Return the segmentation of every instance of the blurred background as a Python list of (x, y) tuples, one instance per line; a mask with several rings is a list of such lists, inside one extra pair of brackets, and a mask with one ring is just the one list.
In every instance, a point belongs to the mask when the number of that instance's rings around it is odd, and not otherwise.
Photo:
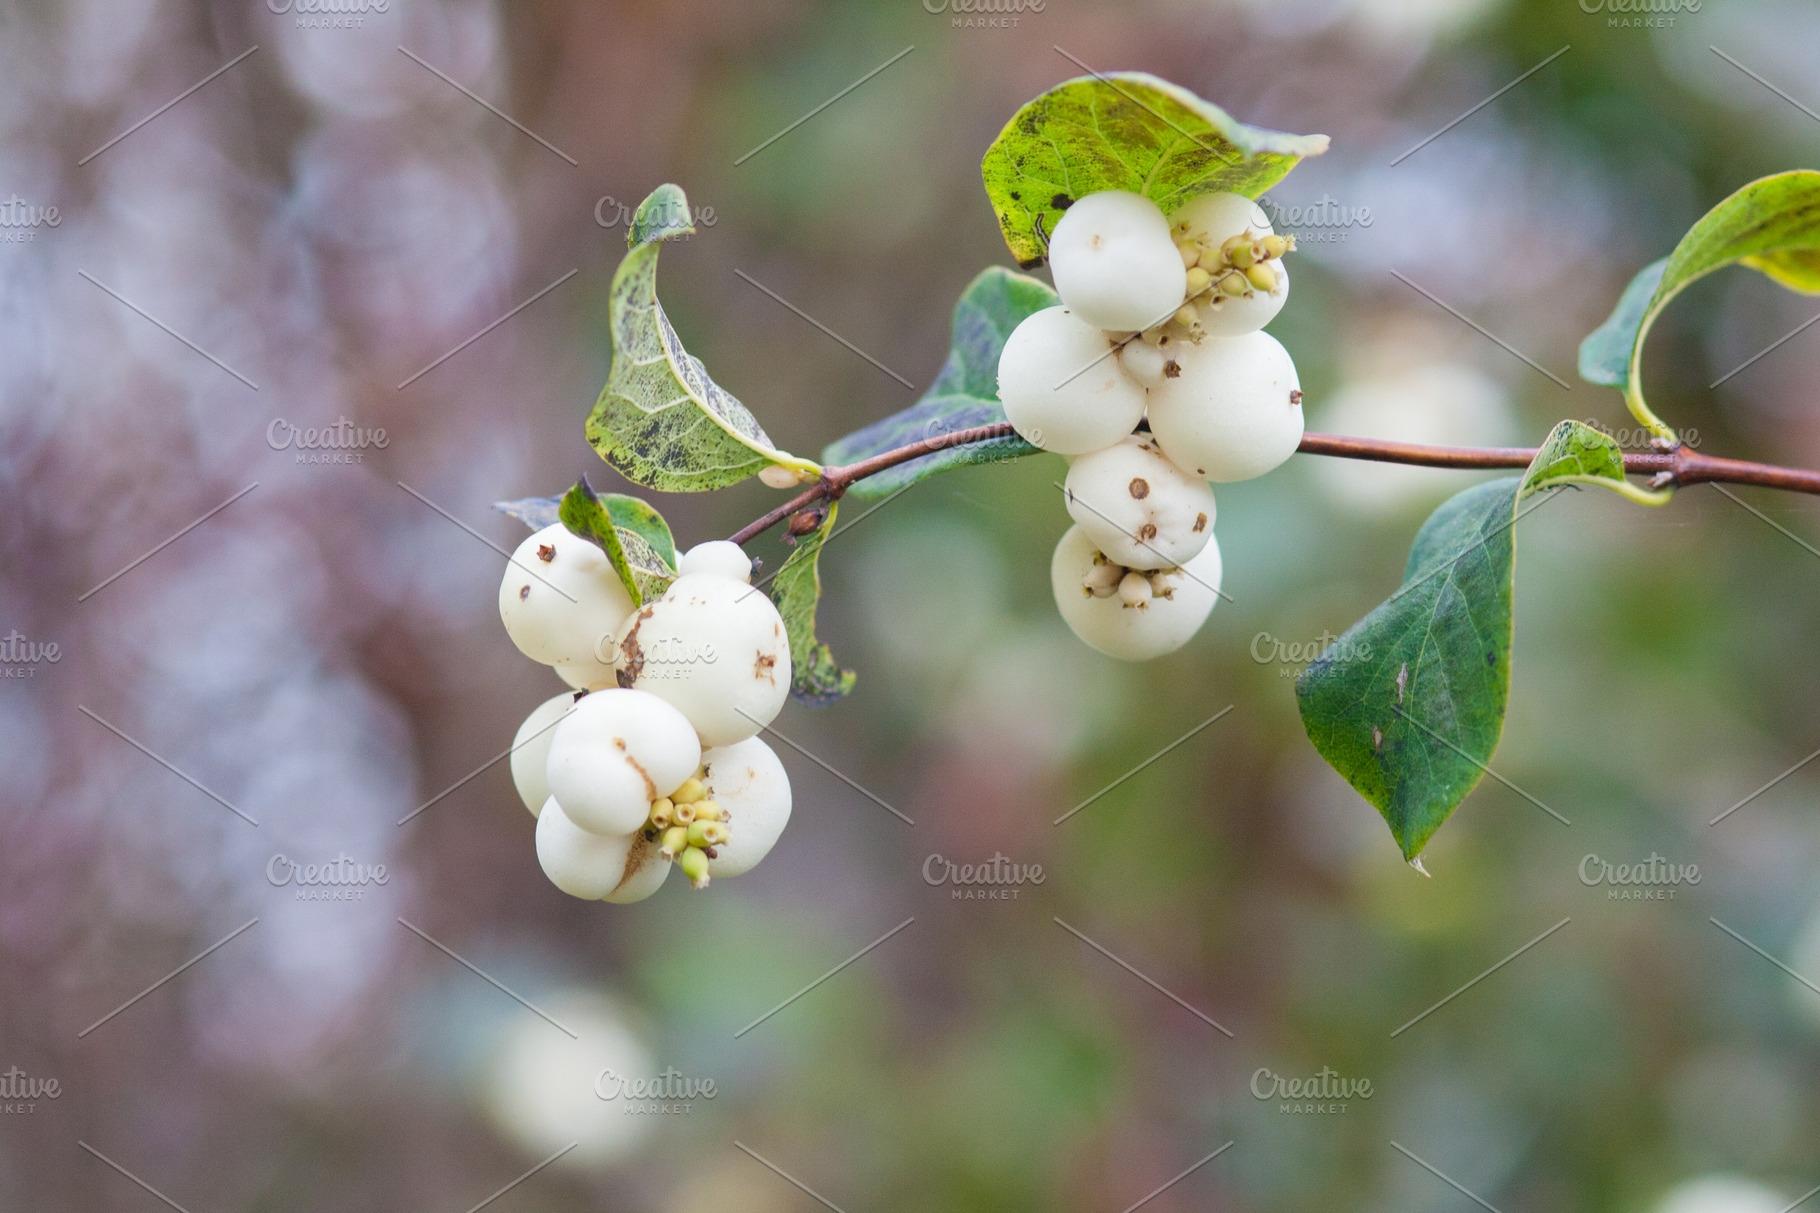
[[(786, 707), (778, 731), (915, 822), (912, 827), (787, 746), (796, 818), (767, 864), (743, 879), (619, 908), (567, 899), (544, 880), (504, 763), (487, 764), (557, 681), (514, 651), (496, 617), (499, 552), (524, 533), (491, 502), (617, 480), (580, 432), (606, 373), (605, 296), (630, 209), (660, 181), (682, 183), (702, 217), (663, 257), (664, 302), (685, 341), (786, 447), (803, 453), (911, 403), (942, 362), (953, 299), (983, 265), (1009, 263), (978, 177), (980, 155), (1018, 104), (1087, 66), (1158, 72), (1257, 124), (1334, 139), (1266, 200), (1302, 245), (1278, 334), (1298, 360), (1311, 429), (1442, 442), (1535, 443), (1562, 416), (1632, 431), (1617, 394), (1577, 382), (1574, 351), (1630, 278), (1712, 204), (1758, 175), (1816, 164), (1820, 9), (1797, 0), (1717, 0), (1645, 16), (1599, 0), (1057, 0), (987, 15), (929, 0), (638, 2), (15, 0), (0, 15), (0, 481), (0, 627), (10, 636), (0, 707), (0, 1209), (153, 1209), (156, 1191), (187, 1210), (589, 1209), (764, 1213), (820, 1207), (779, 1170), (841, 1210), (1123, 1210), (1226, 1144), (1145, 1208), (1419, 1210), (1498, 1209), (1777, 1213), (1820, 1182), (1820, 763), (1707, 824), (1820, 745), (1820, 507), (1757, 490), (1690, 489), (1659, 511), (1580, 492), (1521, 524), (1514, 693), (1496, 772), (1571, 824), (1487, 779), (1411, 871), (1373, 810), (1323, 765), (1301, 733), (1290, 682), (1300, 662), (1391, 592), (1423, 516), (1471, 475), (1296, 459), (1274, 476), (1219, 491), (1227, 602), (1178, 659), (1124, 667), (1074, 642), (1050, 602), (1048, 553), (1067, 525), (1050, 456), (924, 482), (826, 553), (821, 632), (861, 679), (838, 708)], [(1717, 454), (1820, 465), (1820, 330), (1736, 368), (1810, 319), (1815, 305), (1734, 268), (1690, 289), (1658, 326), (1646, 372), (1656, 410)], [(779, 499), (755, 482), (712, 495), (655, 498), (684, 543), (728, 534)], [(986, 900), (924, 877), (999, 854), (1045, 877)], [(344, 856), (387, 877), (317, 901), (273, 875)], [(1658, 855), (1701, 880), (1621, 901), (1598, 873)], [(373, 440), (337, 463), (299, 463), (293, 432), (345, 422)], [(1343, 1099), (1270, 1097), (1325, 1070), (1370, 1089)], [(1229, 705), (1234, 709), (1058, 826), (1051, 822)], [(1413, 1027), (1395, 1029), (1562, 920), (1566, 925)], [(741, 1028), (908, 919), (903, 930), (747, 1033)], [(915, 49), (753, 156), (740, 158), (909, 46)], [(816, 330), (736, 270), (827, 326), (915, 389)], [(1411, 155), (1399, 157), (1564, 47), (1557, 58)], [(660, 1099), (625, 1093), (669, 1071)]]

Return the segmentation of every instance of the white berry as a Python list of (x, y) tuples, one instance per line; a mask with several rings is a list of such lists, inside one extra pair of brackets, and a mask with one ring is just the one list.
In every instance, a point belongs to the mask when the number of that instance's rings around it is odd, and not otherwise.
[(1140, 580), (1149, 582), (1149, 598), (1133, 583), (1128, 598), (1124, 588), (1136, 574), (1126, 574), (1116, 595), (1100, 597), (1083, 586), (1096, 567), (1097, 551), (1078, 525), (1067, 532), (1056, 547), (1051, 565), (1052, 588), (1060, 615), (1081, 640), (1106, 655), (1125, 661), (1145, 661), (1177, 650), (1189, 641), (1204, 623), (1216, 603), (1222, 570), (1218, 541), (1210, 539), (1200, 553), (1177, 570), (1161, 570)]
[(1011, 424), (1025, 440), (1040, 448), (1065, 455), (1078, 455), (1110, 445), (1132, 431), (1143, 416), (1145, 388), (1126, 374), (1106, 335), (1065, 307), (1051, 307), (1027, 316), (1007, 339), (998, 364), (999, 399)]
[(567, 692), (553, 697), (538, 706), (525, 720), (514, 737), (509, 763), (515, 787), (527, 807), (535, 817), (550, 795), (546, 771), (548, 754), (553, 741), (556, 723), (564, 717), (575, 703), (575, 697)]
[(707, 868), (711, 877), (734, 877), (750, 870), (768, 854), (788, 822), (792, 805), (791, 787), (781, 761), (763, 741), (755, 737), (731, 745), (707, 750), (702, 757), (708, 794), (721, 808), (728, 839), (717, 846)]
[(580, 663), (559, 662), (552, 667), (563, 681), (576, 690), (594, 691), (617, 687), (616, 675), (610, 661), (615, 651), (616, 640), (612, 634), (608, 634), (598, 642), (597, 649), (606, 661), (591, 660)]
[(1201, 331), (1208, 336), (1223, 337), (1237, 336), (1257, 331), (1273, 320), (1288, 298), (1289, 274), (1281, 260), (1268, 263), (1277, 283), (1272, 290), (1261, 290), (1253, 287), (1243, 294), (1233, 295), (1222, 292), (1217, 285), (1196, 300), (1196, 314)]
[(1170, 219), (1172, 234), (1177, 241), (1199, 247), (1213, 255), (1201, 258), (1201, 265), (1212, 285), (1196, 293), (1195, 302), (1198, 328), (1207, 336), (1235, 336), (1258, 330), (1274, 318), (1288, 298), (1289, 277), (1280, 256), (1271, 256), (1266, 267), (1257, 273), (1257, 283), (1248, 278), (1249, 257), (1241, 267), (1231, 268), (1216, 254), (1228, 241), (1246, 236), (1261, 242), (1274, 234), (1270, 220), (1253, 200), (1230, 192), (1201, 195), (1178, 210)]
[(1141, 339), (1127, 341), (1120, 349), (1119, 360), (1127, 374), (1146, 389), (1158, 387), (1171, 375), (1170, 363), (1174, 360), (1173, 340), (1164, 345)]
[(1289, 269), (1279, 260), (1271, 260), (1269, 270), (1276, 279), (1276, 287), (1266, 291), (1251, 288), (1240, 295), (1230, 295), (1216, 286), (1194, 301), (1194, 314), (1201, 329), (1208, 337), (1240, 337), (1245, 333), (1254, 333), (1274, 319), (1289, 299)]
[(1186, 275), (1182, 259), (1171, 237), (1169, 222), (1151, 200), (1128, 191), (1104, 191), (1076, 199), (1057, 223), (1048, 245), (1048, 258), (1056, 289), (1064, 304), (1099, 329), (1133, 331), (1152, 327), (1168, 317), (1184, 300)]
[(701, 744), (685, 716), (659, 697), (637, 690), (611, 689), (585, 695), (554, 730), (545, 770), (549, 790), (576, 826), (600, 834), (625, 834), (642, 828), (653, 801), (674, 791), (695, 772), (700, 760)]
[(651, 693), (678, 709), (708, 746), (727, 745), (755, 735), (775, 718), (787, 697), (792, 671), (789, 646), (780, 615), (765, 593), (720, 575), (692, 574), (679, 577), (661, 599), (647, 604), (633, 614), (619, 638), (617, 667), (622, 684)]
[(1248, 233), (1264, 237), (1275, 233), (1268, 217), (1255, 201), (1232, 192), (1215, 192), (1198, 196), (1174, 212), (1168, 219), (1174, 239), (1198, 241), (1216, 249), (1231, 237)]
[(725, 540), (711, 540), (696, 545), (678, 557), (677, 568), (679, 575), (705, 574), (724, 577), (743, 583), (749, 583), (751, 575), (751, 559), (738, 544)]
[(1067, 510), (1090, 542), (1113, 561), (1128, 568), (1151, 569), (1180, 564), (1195, 557), (1211, 538), (1215, 514), (1215, 495), (1205, 480), (1188, 476), (1158, 450), (1157, 445), (1134, 435), (1107, 449), (1076, 458), (1065, 479)]
[(573, 822), (555, 797), (549, 798), (538, 816), (535, 839), (538, 860), (547, 877), (563, 892), (579, 898), (623, 903), (641, 900), (657, 890), (672, 865), (640, 831), (623, 834), (604, 835), (585, 830)]
[(1304, 432), (1301, 393), (1292, 358), (1275, 338), (1261, 331), (1236, 337), (1206, 338), (1198, 345), (1185, 345), (1181, 353), (1182, 374), (1151, 393), (1148, 413), (1152, 434), (1164, 453), (1184, 472), (1220, 483), (1254, 478), (1277, 467), (1296, 451)]
[(571, 532), (559, 522), (524, 539), (512, 556), (499, 589), (499, 610), (508, 635), (525, 655), (543, 664), (569, 666), (584, 681), (593, 679), (612, 662), (599, 656), (632, 610), (632, 600), (599, 546)]

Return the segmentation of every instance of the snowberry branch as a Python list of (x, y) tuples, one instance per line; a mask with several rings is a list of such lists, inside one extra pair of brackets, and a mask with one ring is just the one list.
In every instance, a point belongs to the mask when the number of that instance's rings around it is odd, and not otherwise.
[[(1706, 455), (1681, 445), (1672, 449), (1624, 454), (1626, 473), (1652, 476), (1652, 487), (1684, 486), (1705, 482), (1745, 484), (1820, 495), (1820, 472)], [(825, 467), (819, 480), (793, 498), (756, 519), (730, 537), (741, 545), (795, 514), (822, 501), (839, 499), (854, 483), (901, 464), (946, 449), (1016, 436), (1009, 422), (965, 429), (903, 446), (848, 465)], [(1298, 448), (1300, 453), (1433, 467), (1472, 469), (1526, 468), (1536, 454), (1535, 447), (1447, 447), (1313, 433), (1306, 433)]]

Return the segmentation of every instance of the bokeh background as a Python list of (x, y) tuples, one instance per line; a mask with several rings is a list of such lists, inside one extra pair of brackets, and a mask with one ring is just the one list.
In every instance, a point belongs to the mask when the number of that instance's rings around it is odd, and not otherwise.
[[(1587, 491), (1521, 523), (1514, 692), (1497, 772), (1572, 825), (1488, 779), (1411, 871), (1374, 812), (1322, 764), (1301, 733), (1290, 686), (1298, 661), (1390, 592), (1423, 514), (1472, 476), (1302, 459), (1219, 495), (1228, 602), (1177, 659), (1122, 667), (1075, 644), (1051, 606), (1046, 562), (1066, 523), (1049, 457), (924, 482), (827, 551), (822, 632), (861, 680), (838, 708), (787, 707), (779, 731), (916, 822), (911, 827), (791, 748), (796, 818), (767, 864), (744, 879), (620, 908), (568, 900), (544, 880), (504, 764), (484, 768), (557, 682), (514, 651), (496, 617), (497, 551), (521, 538), (491, 502), (616, 480), (580, 434), (608, 366), (603, 304), (630, 206), (671, 179), (704, 211), (698, 234), (664, 252), (664, 301), (687, 343), (787, 448), (810, 454), (916, 395), (738, 277), (747, 273), (921, 389), (942, 361), (952, 300), (982, 265), (1008, 262), (977, 175), (981, 152), (1018, 104), (1080, 68), (1153, 70), (1255, 123), (1334, 139), (1270, 196), (1304, 209), (1292, 300), (1273, 329), (1298, 358), (1311, 429), (1465, 443), (1534, 442), (1564, 415), (1629, 429), (1617, 394), (1575, 381), (1575, 349), (1635, 271), (1738, 185), (1817, 160), (1820, 9), (1797, 0), (1714, 0), (1646, 18), (1590, 0), (1054, 0), (1010, 14), (931, 12), (932, 3), (392, 0), (383, 11), (302, 14), (255, 0), (13, 0), (0, 15), (0, 193), (15, 200), (0, 252), (0, 627), (22, 638), (0, 686), (0, 1068), (58, 1085), (0, 1115), (0, 1210), (157, 1208), (122, 1168), (187, 1210), (470, 1209), (574, 1142), (490, 1209), (769, 1213), (820, 1207), (767, 1162), (845, 1210), (1123, 1210), (1230, 1140), (1146, 1209), (1445, 1211), (1476, 1207), (1421, 1161), (1498, 1209), (1776, 1213), (1820, 1181), (1819, 764), (1801, 769), (1714, 827), (1707, 822), (1820, 745), (1820, 508), (1751, 489), (1738, 494), (1777, 527), (1706, 487), (1653, 512)], [(1667, 313), (1650, 348), (1651, 401), (1711, 452), (1820, 464), (1820, 329), (1709, 385), (1810, 318), (1815, 305), (1736, 269), (1697, 285)], [(1655, 853), (1702, 875), (1671, 898), (1621, 902), (1579, 878), (1584, 856), (1634, 863)], [(929, 856), (976, 863), (999, 853), (1046, 874), (1012, 899), (962, 900), (922, 878)], [(685, 542), (729, 533), (778, 499), (759, 484), (658, 503)], [(387, 865), (356, 901), (304, 902), (266, 876), (274, 857)], [(355, 463), (301, 466), (271, 435), (342, 420), (387, 434)], [(1254, 1097), (1255, 1072), (1305, 1078), (1326, 1067), (1372, 1091), (1317, 1112)], [(715, 1092), (653, 1105), (598, 1098), (597, 1076), (652, 1077), (669, 1068)], [(1229, 704), (1234, 710), (1058, 827), (1051, 821)], [(1556, 933), (1404, 1033), (1395, 1028), (1564, 918)], [(907, 46), (915, 51), (741, 165), (734, 161)], [(908, 918), (914, 923), (750, 1032), (740, 1028)], [(1392, 160), (1564, 46), (1568, 52), (1397, 165)], [(1232, 1032), (1230, 1039), (1057, 925), (1058, 918)], [(95, 150), (252, 45), (256, 52), (97, 156)], [(92, 587), (252, 483), (249, 493), (91, 596)], [(93, 1031), (107, 1012), (254, 918), (255, 924)], [(1395, 270), (1547, 370), (1534, 370), (1393, 275)], [(420, 931), (574, 1032), (564, 1033), (413, 932)], [(416, 373), (555, 282), (558, 286), (418, 378)], [(149, 749), (258, 825), (159, 765), (100, 721)]]

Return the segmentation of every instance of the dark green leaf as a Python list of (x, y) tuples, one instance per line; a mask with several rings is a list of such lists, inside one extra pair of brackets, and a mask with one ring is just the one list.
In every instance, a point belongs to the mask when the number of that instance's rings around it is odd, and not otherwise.
[(1144, 194), (1169, 214), (1202, 193), (1229, 191), (1255, 198), (1284, 177), (1300, 159), (1327, 151), (1325, 135), (1299, 136), (1247, 126), (1183, 88), (1146, 73), (1121, 72), (1068, 80), (1034, 99), (1016, 113), (985, 154), (981, 171), (1008, 247), (1022, 268), (1034, 268), (1046, 257), (1047, 237), (1068, 205), (1086, 194), (1115, 189)]
[(784, 621), (793, 663), (791, 694), (815, 707), (831, 703), (851, 692), (857, 675), (840, 667), (828, 646), (816, 639), (815, 618), (821, 590), (818, 566), (819, 553), (834, 528), (839, 503), (832, 503), (820, 528), (798, 538), (795, 550), (774, 577), (770, 593)]
[(1493, 480), (1462, 491), (1435, 511), (1417, 534), (1399, 590), (1352, 627), (1299, 675), (1296, 691), (1305, 731), (1323, 757), (1382, 813), (1405, 857), (1413, 862), (1431, 837), (1480, 780), (1501, 736), (1509, 689), (1515, 521), (1547, 499), (1537, 494), (1570, 484), (1595, 483), (1634, 496), (1623, 475), (1623, 454), (1611, 438), (1577, 421), (1557, 425), (1523, 477)]
[(1781, 173), (1750, 183), (1714, 207), (1689, 230), (1668, 258), (1646, 267), (1631, 281), (1611, 316), (1581, 343), (1580, 374), (1591, 383), (1621, 388), (1633, 415), (1660, 436), (1671, 439), (1674, 433), (1646, 406), (1641, 385), (1641, 350), (1654, 321), (1666, 305), (1691, 282), (1735, 261), (1759, 270), (1786, 287), (1803, 292), (1820, 292), (1820, 172), (1803, 170)]
[(702, 364), (685, 350), (658, 301), (656, 287), (658, 253), (664, 240), (694, 231), (684, 191), (668, 183), (655, 190), (638, 208), (629, 230), (630, 250), (614, 274), (608, 306), (613, 355), (608, 380), (587, 422), (586, 435), (604, 460), (634, 482), (665, 491), (700, 491), (738, 483), (773, 463), (809, 472), (820, 470), (813, 464), (777, 450), (749, 410), (710, 378)]
[(903, 446), (925, 444), (930, 453), (856, 483), (849, 492), (858, 497), (882, 497), (934, 474), (955, 467), (1008, 460), (1036, 453), (1039, 449), (1015, 436), (959, 447), (946, 446), (948, 436), (963, 429), (1006, 421), (996, 395), (998, 358), (1007, 338), (1024, 318), (1059, 302), (1053, 291), (1041, 281), (999, 266), (983, 270), (964, 291), (954, 310), (950, 351), (944, 366), (922, 399), (907, 409), (836, 441), (822, 453), (825, 464), (847, 464)]
[[(676, 576), (674, 543), (666, 523), (654, 508), (637, 498), (618, 494), (597, 495), (584, 477), (560, 499), (555, 499), (557, 517), (568, 530), (601, 546), (636, 606), (662, 595)], [(519, 502), (508, 505), (521, 507), (527, 503)]]

